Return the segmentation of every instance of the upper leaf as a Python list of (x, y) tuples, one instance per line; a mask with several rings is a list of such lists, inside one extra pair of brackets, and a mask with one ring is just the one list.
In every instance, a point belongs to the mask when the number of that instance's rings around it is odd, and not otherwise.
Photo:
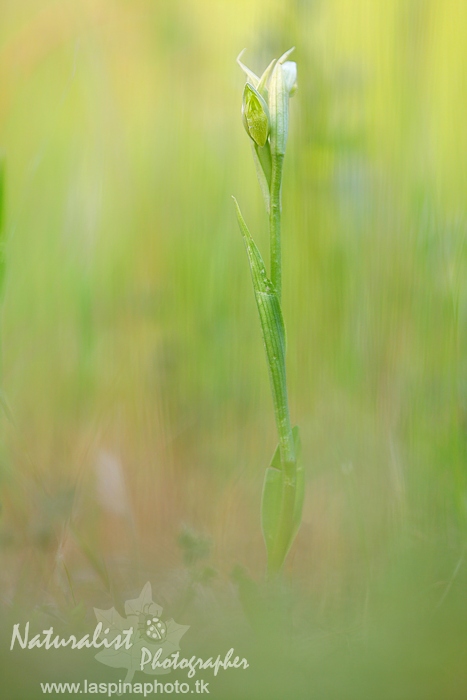
[(245, 73), (247, 77), (251, 84), (257, 87), (261, 79), (252, 71), (240, 60), (242, 56), (246, 49), (243, 49), (237, 58), (237, 63)]
[(256, 88), (263, 98), (267, 101), (268, 97), (268, 83), (273, 69), (277, 59), (273, 59), (263, 73), (261, 77), (259, 77), (240, 60), (245, 50), (245, 48), (239, 55), (237, 59), (237, 63), (245, 73), (248, 81)]

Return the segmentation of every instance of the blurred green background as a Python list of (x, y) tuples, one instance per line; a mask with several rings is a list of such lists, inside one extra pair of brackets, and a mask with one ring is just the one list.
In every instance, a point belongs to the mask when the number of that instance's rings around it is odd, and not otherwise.
[[(62, 622), (78, 611), (117, 604), (150, 578), (156, 600), (174, 608), (184, 599), (180, 621), (200, 625), (206, 608), (250, 622), (229, 574), (240, 563), (258, 583), (264, 575), (265, 553), (258, 519), (262, 479), (276, 443), (267, 372), (248, 267), (230, 196), (236, 196), (259, 247), (267, 254), (267, 221), (240, 112), (243, 77), (234, 59), (246, 46), (245, 62), (258, 72), (293, 44), (300, 86), (291, 103), (291, 123), (283, 193), (284, 314), (288, 332), (288, 365), (292, 418), (301, 427), (307, 483), (303, 524), (286, 566), (288, 633), (298, 641), (297, 670), (279, 671), (272, 652), (256, 665), (255, 680), (218, 688), (218, 697), (460, 699), (467, 695), (467, 562), (465, 557), (467, 500), (466, 227), (467, 145), (467, 4), (461, 0), (169, 0), (3, 0), (0, 5), (0, 146), (5, 154), (5, 281), (1, 324), (3, 413), (0, 452), (0, 579), (6, 646), (19, 611), (52, 611)], [(184, 526), (210, 540), (209, 573), (195, 567), (178, 539)], [(12, 698), (18, 677), (8, 680)]]

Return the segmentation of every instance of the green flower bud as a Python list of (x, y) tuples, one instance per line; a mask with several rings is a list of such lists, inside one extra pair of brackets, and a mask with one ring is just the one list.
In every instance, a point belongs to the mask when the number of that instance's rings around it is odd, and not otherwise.
[(243, 94), (242, 113), (243, 122), (246, 130), (251, 139), (260, 147), (264, 147), (268, 139), (270, 127), (270, 117), (268, 105), (264, 99), (252, 84), (246, 82)]

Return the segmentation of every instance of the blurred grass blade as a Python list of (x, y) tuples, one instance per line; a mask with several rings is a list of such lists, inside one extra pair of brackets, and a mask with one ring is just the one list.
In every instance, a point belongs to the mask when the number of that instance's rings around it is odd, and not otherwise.
[(252, 627), (259, 632), (264, 631), (268, 618), (268, 611), (266, 603), (257, 584), (249, 575), (243, 567), (237, 565), (232, 572), (231, 577), (233, 581), (238, 587), (239, 598), (244, 612)]
[(0, 155), (0, 300), (3, 294), (5, 277), (6, 262), (5, 264), (5, 230), (4, 221), (5, 199), (5, 160), (3, 155)]
[[(12, 410), (5, 393), (0, 387), (0, 405), (6, 417), (15, 428), (16, 424)], [(1, 371), (0, 374), (1, 377)]]
[(4, 204), (4, 199), (5, 177), (5, 159), (3, 154), (0, 154), (0, 232), (3, 228)]
[(293, 437), (294, 441), (296, 458), (295, 480), (295, 503), (293, 523), (293, 530), (289, 547), (291, 546), (300, 527), (302, 515), (305, 493), (305, 478), (302, 459), (302, 451), (301, 440), (298, 426), (293, 427)]

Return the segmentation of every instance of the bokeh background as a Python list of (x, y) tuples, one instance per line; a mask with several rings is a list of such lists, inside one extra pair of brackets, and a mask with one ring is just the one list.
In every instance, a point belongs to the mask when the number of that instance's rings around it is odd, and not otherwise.
[[(8, 697), (40, 697), (35, 683), (24, 687), (24, 655), (12, 665), (8, 650), (12, 620), (51, 617), (66, 630), (82, 624), (93, 630), (92, 608), (117, 606), (151, 579), (155, 599), (197, 629), (190, 643), (197, 653), (228, 623), (246, 641), (261, 603), (288, 621), (272, 650), (256, 628), (251, 674), (212, 686), (213, 698), (327, 698), (462, 699), (467, 694), (467, 449), (466, 279), (467, 95), (467, 4), (462, 0), (131, 0), (2, 0), (0, 7), (0, 139), (5, 169), (4, 251), (6, 260), (1, 323), (3, 409), (0, 444), (2, 653)], [(258, 72), (290, 46), (295, 46), (300, 88), (293, 98), (283, 194), (284, 314), (288, 332), (288, 365), (292, 419), (301, 427), (307, 490), (302, 527), (287, 563), (280, 604), (263, 590), (265, 552), (258, 520), (263, 473), (277, 444), (268, 381), (248, 266), (230, 196), (235, 195), (260, 248), (267, 254), (267, 221), (240, 112), (243, 76), (234, 59), (246, 46), (245, 62)], [(61, 666), (66, 681), (85, 674), (73, 653)], [(294, 664), (284, 662), (284, 648), (294, 654)]]

